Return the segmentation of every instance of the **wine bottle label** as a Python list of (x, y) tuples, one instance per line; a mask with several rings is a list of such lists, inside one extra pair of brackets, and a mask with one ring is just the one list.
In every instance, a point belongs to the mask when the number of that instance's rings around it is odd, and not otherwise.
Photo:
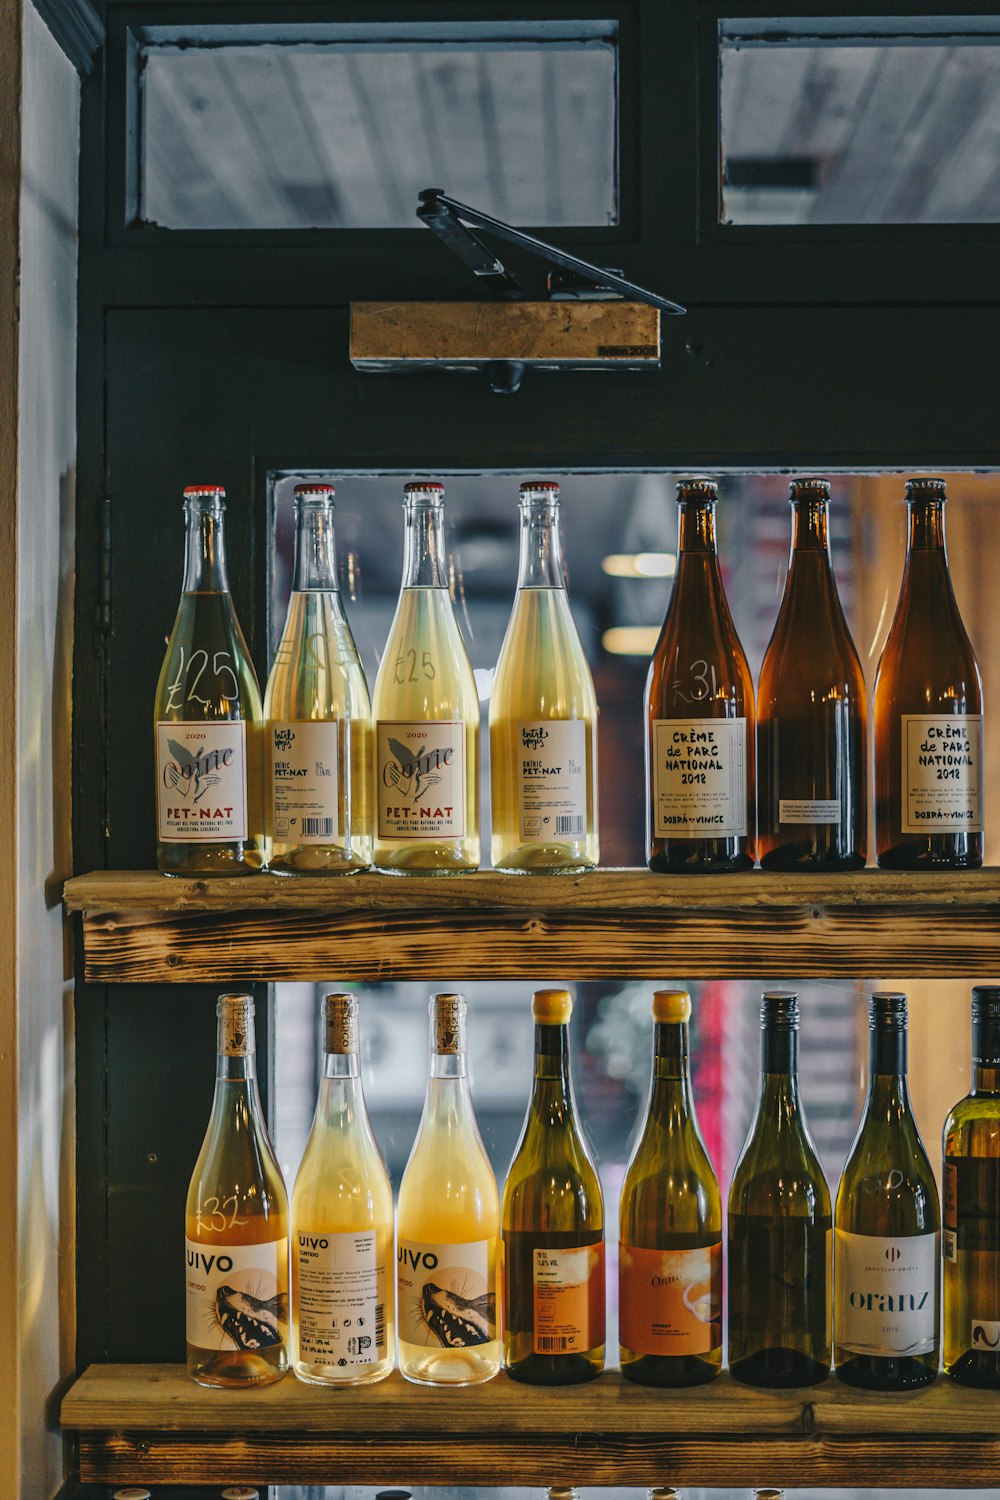
[(533, 1347), (535, 1353), (546, 1354), (582, 1353), (605, 1342), (605, 1247), (602, 1241), (590, 1246), (560, 1249), (536, 1248), (533, 1252)]
[(465, 724), (461, 721), (434, 721), (412, 722), (379, 720), (376, 727), (378, 794), (378, 834), (379, 838), (430, 839), (457, 839), (466, 836), (465, 781)]
[(938, 1322), (936, 1283), (939, 1237), (936, 1233), (911, 1236), (887, 1237), (858, 1234), (837, 1229), (835, 1236), (835, 1335), (837, 1345), (852, 1353), (879, 1356), (914, 1356), (932, 1351), (936, 1345)]
[(638, 1354), (677, 1356), (708, 1353), (722, 1345), (722, 1253), (721, 1244), (680, 1250), (657, 1250), (621, 1245), (619, 1253), (620, 1297), (620, 1344)]
[(339, 727), (336, 722), (271, 722), (268, 727), (271, 746), (271, 775), (274, 837), (279, 841), (297, 844), (321, 844), (340, 840), (338, 769)]
[(386, 1357), (386, 1325), (385, 1318), (386, 1266), (378, 1261), (375, 1230), (353, 1233), (312, 1232), (303, 1230), (296, 1232), (293, 1243), (297, 1274), (296, 1318), (300, 1359), (308, 1363), (343, 1368), (369, 1365)]
[(201, 1349), (226, 1349), (251, 1350), (271, 1347), (288, 1342), (288, 1238), (252, 1244), (227, 1245), (211, 1241), (200, 1242), (186, 1238), (186, 1342)]
[(585, 837), (587, 830), (586, 741), (588, 728), (583, 720), (536, 720), (519, 724), (517, 779), (519, 788), (520, 834), (525, 843)]
[(241, 841), (247, 839), (246, 728), (245, 721), (214, 721), (192, 722), (177, 721), (156, 723), (157, 821), (159, 841), (188, 843)]
[(902, 756), (901, 832), (908, 834), (951, 832), (983, 832), (983, 715), (901, 715)]
[(653, 721), (653, 819), (656, 837), (726, 837), (747, 835), (746, 718), (721, 719), (666, 719)]
[(496, 1305), (496, 1239), (448, 1244), (415, 1241), (399, 1236), (397, 1254), (398, 1323), (400, 1340), (414, 1345), (453, 1348), (490, 1343), (497, 1338)]
[(807, 824), (826, 825), (837, 825), (841, 819), (841, 804), (839, 800), (833, 799), (799, 800), (779, 799), (779, 823), (797, 825)]
[[(990, 1352), (1000, 1351), (1000, 1157), (946, 1157), (943, 1178), (943, 1230), (946, 1304), (959, 1311), (959, 1318), (969, 1318), (969, 1348)], [(946, 1313), (946, 1327), (951, 1322)]]

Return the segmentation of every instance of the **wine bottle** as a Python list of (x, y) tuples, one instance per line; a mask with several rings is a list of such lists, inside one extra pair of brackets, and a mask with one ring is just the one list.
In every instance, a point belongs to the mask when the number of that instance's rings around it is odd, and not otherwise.
[(452, 609), (447, 584), (443, 530), (443, 485), (423, 483), (405, 485), (405, 559), (402, 589), (373, 694), (376, 830), (373, 863), (390, 873), (444, 874), (478, 868), (480, 856), (478, 797), (479, 769), (479, 702), (472, 670)]
[(508, 872), (570, 873), (595, 867), (599, 859), (597, 792), (597, 707), (592, 678), (570, 610), (563, 573), (559, 526), (559, 485), (545, 480), (520, 485), (520, 555), (516, 598), (500, 652), (491, 698), (489, 719), (493, 866)]
[(711, 872), (752, 868), (756, 851), (753, 684), (747, 661), (729, 611), (717, 555), (715, 514), (717, 485), (701, 478), (678, 484), (678, 566), (669, 606), (651, 661), (645, 689), (647, 800), (646, 857), (650, 869), (663, 872)]
[(270, 871), (281, 874), (354, 873), (371, 863), (371, 709), (365, 676), (341, 601), (336, 572), (333, 485), (303, 484), (295, 486), (296, 541), (293, 582), (288, 611), (265, 692), (264, 713), (269, 775)]
[(214, 1099), (206, 1135), (190, 1182), (186, 1206), (186, 1332), (188, 1373), (202, 1385), (231, 1387), (277, 1380), (288, 1365), (288, 1215), (285, 1188), (263, 1118), (255, 1074), (254, 1001), (248, 994), (223, 994), (218, 1001), (218, 1056)]
[(984, 756), (982, 683), (978, 664), (958, 610), (949, 572), (945, 541), (945, 482), (923, 477), (907, 482), (908, 540), (900, 597), (877, 671), (874, 698), (877, 862), (890, 868), (976, 868), (983, 863)]
[(570, 1071), (569, 1026), (573, 1002), (566, 990), (546, 989), (536, 991), (531, 1005), (535, 1026), (535, 1063), (533, 1092), (502, 1196), (504, 1355), (507, 1372), (516, 1379), (539, 1384), (569, 1384), (591, 1379), (603, 1369), (605, 1354), (605, 1263), (603, 1197), (593, 1156), (578, 1124)]
[(428, 1385), (466, 1385), (488, 1381), (500, 1368), (500, 1352), (496, 1300), (497, 1255), (499, 1240), (499, 1198), (495, 1178), (481, 1139), (470, 1095), (466, 1061), (466, 1000), (459, 994), (437, 994), (430, 999), (431, 1037), (430, 1072), (422, 1117), (399, 1190), (397, 1259), (399, 1367), (406, 1379)]
[(869, 1085), (861, 1120), (841, 1180), (836, 1200), (834, 1326), (836, 1374), (848, 1384), (891, 1392), (933, 1382), (938, 1368), (940, 1300), (940, 1210), (936, 1183), (910, 1107), (906, 1067), (907, 1011), (905, 994), (876, 992), (869, 999)]
[(861, 665), (840, 604), (831, 560), (828, 533), (829, 483), (810, 477), (790, 484), (793, 530), (789, 568), (778, 616), (762, 665), (758, 687), (758, 744), (759, 766), (758, 841), (761, 868), (789, 871), (863, 868), (867, 850), (866, 691)]
[(697, 1125), (690, 1081), (688, 1031), (691, 1003), (687, 992), (664, 990), (653, 993), (652, 1011), (655, 1024), (652, 1081), (644, 1124), (626, 1171), (620, 1201), (619, 1230), (619, 1307), (621, 1372), (626, 1379), (655, 1387), (702, 1384), (720, 1373), (722, 1357), (722, 1216), (719, 1186)]
[(965, 1385), (1000, 1388), (1000, 987), (976, 986), (972, 993), (973, 1079), (970, 1092), (948, 1115), (944, 1127), (943, 1365), (948, 1374)]
[(390, 1179), (370, 1125), (361, 1082), (358, 1052), (358, 998), (353, 994), (333, 993), (323, 998), (324, 1067), (314, 1118), (292, 1195), (292, 1367), (297, 1376), (310, 1384), (353, 1385), (376, 1382), (389, 1374), (394, 1364), (393, 1201)]
[(733, 1176), (728, 1211), (729, 1363), (733, 1377), (759, 1387), (796, 1387), (817, 1383), (829, 1374), (831, 1363), (832, 1228), (831, 1197), (808, 1127), (798, 1089), (799, 1003), (794, 993), (766, 992), (761, 999), (761, 1079), (754, 1118)]
[(184, 492), (186, 543), (182, 594), (158, 681), (154, 708), (157, 817), (157, 859), (160, 872), (173, 875), (241, 875), (260, 870), (265, 857), (262, 764), (263, 734), (259, 688), (228, 587), (224, 541), (224, 488), (213, 485), (188, 487)]

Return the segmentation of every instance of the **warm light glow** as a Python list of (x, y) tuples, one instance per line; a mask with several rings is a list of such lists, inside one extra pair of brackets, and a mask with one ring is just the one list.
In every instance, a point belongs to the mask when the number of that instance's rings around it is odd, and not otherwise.
[(659, 633), (659, 626), (621, 626), (610, 628), (602, 634), (602, 645), (605, 651), (611, 654), (650, 656), (655, 648)]
[(674, 554), (665, 552), (645, 552), (634, 554), (612, 554), (605, 557), (601, 564), (602, 570), (607, 574), (614, 577), (635, 578), (665, 578), (674, 576), (676, 569), (676, 558)]

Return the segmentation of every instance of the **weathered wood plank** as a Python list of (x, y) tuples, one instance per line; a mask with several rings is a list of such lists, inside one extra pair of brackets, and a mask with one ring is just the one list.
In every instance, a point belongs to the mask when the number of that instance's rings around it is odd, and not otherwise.
[(485, 871), (451, 879), (365, 875), (339, 881), (261, 876), (243, 879), (177, 880), (145, 872), (93, 874), (66, 883), (68, 909), (84, 911), (86, 978), (93, 983), (142, 982), (228, 983), (255, 980), (302, 980), (325, 975), (347, 981), (461, 977), (531, 978), (542, 972), (573, 978), (659, 977), (879, 976), (978, 977), (1000, 973), (1000, 874), (996, 871), (911, 876), (876, 872), (822, 877), (751, 874), (701, 879), (652, 875), (647, 871), (606, 870), (579, 877), (510, 877)]

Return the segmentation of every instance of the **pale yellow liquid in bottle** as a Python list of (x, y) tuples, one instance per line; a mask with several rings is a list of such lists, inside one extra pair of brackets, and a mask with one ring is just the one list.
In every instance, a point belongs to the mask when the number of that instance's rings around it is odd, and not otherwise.
[[(376, 867), (389, 872), (451, 873), (478, 868), (480, 857), (479, 820), (479, 702), (471, 665), (454, 617), (447, 589), (436, 587), (403, 588), (372, 695), (375, 744), (373, 754), (376, 821), (373, 857)], [(389, 739), (410, 749), (404, 726), (426, 725), (426, 738), (418, 744), (421, 751), (453, 753), (453, 764), (464, 761), (464, 773), (458, 776), (447, 767), (433, 762), (411, 771), (403, 758), (383, 749)], [(385, 810), (404, 808), (415, 817), (447, 806), (454, 810), (445, 819), (425, 818), (426, 835), (393, 835), (396, 816), (385, 817)], [(444, 820), (461, 830), (436, 836), (433, 829)], [(435, 721), (450, 721), (450, 727), (434, 730)]]
[[(575, 871), (596, 866), (599, 859), (597, 791), (597, 706), (592, 678), (571, 615), (565, 589), (549, 587), (519, 588), (496, 670), (490, 705), (490, 764), (492, 807), (492, 865), (511, 872), (541, 871)], [(523, 819), (531, 813), (523, 804), (521, 766), (527, 752), (522, 742), (522, 726), (541, 726), (552, 720), (577, 721), (584, 725), (585, 758), (583, 827), (577, 831), (576, 818), (567, 807), (562, 817), (574, 827), (563, 833), (558, 810), (548, 815), (548, 823), (527, 837)]]
[[(353, 873), (371, 864), (371, 720), (368, 688), (350, 628), (335, 595), (316, 590), (292, 592), (287, 618), (266, 689), (264, 709), (268, 763), (268, 808), (271, 849), (269, 868), (278, 873)], [(274, 746), (274, 724), (321, 723), (330, 725), (329, 748), (323, 751), (335, 764), (337, 794), (333, 836), (323, 842), (305, 841), (286, 827), (279, 836), (274, 797), (274, 760), (282, 751)]]

